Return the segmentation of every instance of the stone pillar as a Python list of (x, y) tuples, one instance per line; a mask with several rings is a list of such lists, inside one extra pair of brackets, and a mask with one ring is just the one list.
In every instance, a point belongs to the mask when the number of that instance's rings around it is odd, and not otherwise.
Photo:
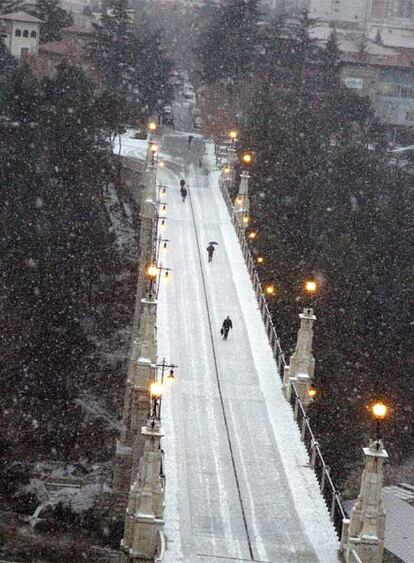
[(156, 164), (150, 162), (146, 168), (145, 173), (145, 181), (144, 186), (143, 201), (148, 200), (152, 200), (154, 203), (157, 199), (156, 186)]
[(366, 464), (362, 475), (360, 492), (356, 502), (352, 509), (350, 519), (344, 520), (341, 542), (341, 550), (346, 563), (354, 561), (350, 552), (354, 551), (364, 563), (382, 563), (383, 559), (385, 528), (385, 512), (383, 504), (382, 486), (383, 482), (383, 465), (388, 456), (383, 446), (382, 440), (371, 440), (368, 448), (363, 448)]
[[(295, 350), (291, 358), (289, 368), (289, 377), (290, 383), (295, 383), (300, 399), (306, 407), (311, 401), (308, 392), (313, 379), (315, 362), (312, 352), (313, 330), (313, 323), (316, 319), (312, 308), (304, 308), (299, 317), (301, 321)], [(284, 381), (284, 390), (288, 387)], [(287, 396), (287, 390), (284, 395)]]
[(242, 171), (241, 176), (240, 183), (238, 193), (234, 203), (234, 208), (236, 213), (240, 213), (240, 215), (249, 214), (249, 210), (248, 183), (250, 177), (247, 171)]
[(154, 561), (155, 554), (157, 549), (159, 532), (164, 524), (164, 483), (161, 475), (162, 457), (160, 442), (162, 435), (159, 420), (149, 419), (142, 429), (142, 433), (144, 440), (144, 449), (137, 477), (130, 490), (125, 524), (124, 537), (121, 543), (121, 549), (125, 555), (123, 560), (137, 562)]
[(145, 296), (148, 284), (145, 270), (155, 259), (156, 240), (157, 234), (156, 201), (157, 194), (156, 181), (156, 166), (150, 164), (146, 169), (144, 187), (140, 210), (141, 223), (140, 234), (140, 251), (136, 298), (136, 306), (134, 320), (135, 325), (140, 316), (140, 300)]
[(285, 365), (283, 369), (283, 375), (282, 390), (286, 399), (290, 402), (291, 392), (290, 369), (290, 367), (291, 366)]
[(129, 489), (134, 456), (140, 458), (142, 451), (139, 451), (139, 446), (136, 442), (136, 437), (140, 435), (140, 430), (147, 418), (149, 406), (149, 397), (148, 390), (150, 381), (154, 379), (153, 366), (156, 360), (156, 308), (157, 302), (153, 300), (141, 299), (142, 312), (138, 335), (134, 343), (133, 357), (139, 357), (130, 361), (126, 386), (122, 424), (120, 440), (117, 441), (114, 468), (113, 489), (115, 493), (126, 493)]

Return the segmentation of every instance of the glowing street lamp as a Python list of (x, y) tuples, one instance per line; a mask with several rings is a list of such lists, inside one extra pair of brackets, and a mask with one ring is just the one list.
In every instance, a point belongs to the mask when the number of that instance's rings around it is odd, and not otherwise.
[(158, 123), (154, 120), (150, 119), (147, 125), (147, 128), (150, 133), (155, 133), (155, 132), (158, 128)]
[(160, 420), (161, 408), (161, 401), (163, 390), (162, 384), (157, 382), (153, 382), (150, 386), (150, 417), (154, 420)]
[(378, 401), (373, 404), (370, 409), (373, 417), (376, 421), (376, 433), (377, 449), (379, 449), (381, 436), (380, 433), (380, 425), (382, 421), (387, 415), (389, 409), (387, 405), (381, 401)]
[(167, 368), (168, 370), (169, 368), (168, 376), (167, 374), (166, 380), (170, 382), (175, 382), (176, 379), (175, 376), (174, 368), (177, 368), (178, 366), (174, 364), (169, 364), (167, 363), (165, 358), (164, 357), (161, 363), (155, 364), (155, 367), (160, 368), (161, 368), (161, 385), (163, 385), (164, 381), (164, 374)]
[(150, 388), (150, 393), (152, 397), (158, 398), (162, 396), (163, 389), (162, 384), (161, 384), (157, 382), (152, 382)]
[(254, 156), (253, 152), (249, 151), (245, 151), (241, 153), (240, 158), (241, 164), (248, 167), (248, 166), (252, 165), (254, 160)]
[(228, 135), (231, 140), (231, 146), (233, 149), (235, 142), (236, 142), (238, 137), (238, 133), (237, 130), (233, 129), (235, 130), (230, 130)]
[(163, 253), (167, 251), (169, 239), (162, 238), (161, 234), (160, 236), (159, 234), (157, 241), (156, 260), (157, 264), (160, 254), (160, 252), (164, 252)]
[(249, 217), (248, 213), (244, 213), (243, 216), (242, 220), (245, 227), (246, 226), (248, 225), (250, 221), (250, 217)]
[(316, 386), (312, 383), (309, 387), (308, 390), (308, 394), (309, 398), (313, 400), (316, 396), (317, 394), (317, 390)]
[(151, 164), (155, 164), (155, 154), (157, 153), (158, 149), (157, 143), (151, 142), (150, 146), (151, 158)]
[[(161, 405), (162, 397), (164, 386), (164, 374), (167, 368), (169, 371), (166, 379), (168, 383), (174, 383), (176, 380), (174, 370), (178, 366), (174, 364), (168, 364), (164, 357), (162, 361), (152, 366), (157, 368), (155, 375), (155, 380), (150, 386), (150, 396), (152, 405), (151, 412), (151, 416), (153, 419), (160, 420), (161, 414)], [(161, 368), (161, 376), (159, 377), (158, 373), (158, 368)]]
[(307, 294), (309, 297), (309, 303), (310, 307), (314, 308), (314, 301), (316, 294), (318, 290), (318, 286), (317, 282), (313, 279), (310, 279), (305, 281), (304, 285), (304, 289)]
[(247, 236), (248, 236), (248, 238), (252, 240), (256, 239), (257, 235), (257, 232), (256, 231), (253, 231), (249, 232)]
[(266, 285), (264, 289), (267, 296), (272, 297), (276, 294), (276, 287), (271, 283), (270, 283)]
[(163, 278), (165, 281), (169, 281), (170, 277), (170, 273), (172, 270), (171, 268), (163, 267), (161, 263), (158, 267), (158, 275), (157, 290), (156, 297), (158, 300), (158, 294), (159, 294), (161, 275), (163, 271), (164, 273)]
[(264, 262), (264, 257), (260, 255), (256, 258), (257, 263), (259, 264), (263, 264)]
[(158, 275), (158, 267), (156, 263), (150, 263), (145, 269), (145, 275), (149, 281), (149, 286), (148, 290), (149, 294), (149, 298), (152, 299), (152, 293), (153, 285)]
[(308, 294), (312, 295), (316, 293), (317, 289), (318, 289), (316, 281), (312, 280), (307, 280), (305, 283), (305, 290)]
[(151, 264), (147, 267), (146, 272), (147, 276), (151, 279), (155, 279), (157, 277), (158, 273), (158, 268), (156, 264)]
[(167, 187), (165, 186), (159, 185), (158, 188), (158, 201), (160, 201), (160, 197), (164, 197), (166, 195), (167, 191)]

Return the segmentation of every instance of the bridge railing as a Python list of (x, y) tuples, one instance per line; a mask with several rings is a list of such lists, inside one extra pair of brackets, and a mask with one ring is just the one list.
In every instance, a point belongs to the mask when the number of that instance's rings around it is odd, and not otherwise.
[(356, 551), (352, 549), (349, 554), (350, 558), (349, 559), (350, 563), (364, 563), (358, 555)]
[[(341, 538), (342, 522), (346, 515), (341, 501), (340, 494), (335, 487), (331, 477), (329, 468), (325, 462), (318, 442), (315, 437), (306, 414), (306, 410), (299, 396), (296, 386), (292, 383), (290, 402), (293, 408), (294, 417), (299, 427), (301, 434), (301, 438), (304, 443), (310, 458), (310, 466), (314, 471), (318, 480), (321, 492), (325, 500), (331, 519), (339, 538)], [(259, 308), (265, 327), (266, 333), (277, 365), (279, 376), (283, 378), (283, 369), (287, 364), (272, 318), (255, 264), (245, 234), (245, 229), (241, 220), (241, 214), (235, 211), (234, 207), (225, 182), (220, 178), (219, 184), (221, 191), (239, 240), (250, 278), (252, 282)]]

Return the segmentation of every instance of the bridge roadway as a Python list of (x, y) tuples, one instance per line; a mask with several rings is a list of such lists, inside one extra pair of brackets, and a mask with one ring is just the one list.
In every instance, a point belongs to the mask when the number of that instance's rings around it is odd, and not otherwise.
[[(280, 379), (268, 343), (239, 245), (218, 187), (218, 172), (199, 165), (199, 157), (212, 147), (196, 138), (189, 150), (186, 135), (171, 136), (163, 140), (163, 148), (171, 154), (174, 166), (159, 169), (158, 182), (168, 186), (166, 230), (161, 235), (171, 241), (168, 253), (159, 260), (172, 270), (170, 281), (161, 281), (157, 322), (158, 356), (179, 366), (176, 370), (177, 381), (166, 388), (162, 403), (163, 441), (167, 482), (166, 513), (167, 563), (213, 563), (254, 561), (277, 563), (329, 563), (337, 561), (337, 539), (311, 469), (289, 406), (282, 395)], [(230, 315), (234, 327), (227, 342), (220, 337), (220, 327), (226, 315)], [(178, 182), (183, 176), (189, 186), (189, 196), (183, 204), (178, 191)], [(212, 263), (207, 262), (206, 246), (211, 239), (219, 243)], [(203, 162), (213, 161), (212, 155), (205, 154)]]

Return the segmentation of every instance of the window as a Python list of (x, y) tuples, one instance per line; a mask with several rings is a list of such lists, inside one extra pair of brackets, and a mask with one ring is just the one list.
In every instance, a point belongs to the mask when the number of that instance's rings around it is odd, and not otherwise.
[(31, 30), (30, 37), (35, 38), (37, 37), (37, 35), (36, 31), (33, 30), (32, 32)]
[(17, 37), (21, 37), (21, 31), (20, 29), (16, 29), (15, 32), (15, 36)]
[(400, 87), (400, 96), (404, 98), (412, 98), (413, 96), (413, 91), (412, 87), (403, 85), (401, 86)]
[(398, 86), (392, 83), (384, 83), (380, 85), (379, 93), (383, 96), (395, 97), (398, 96)]
[(21, 58), (23, 58), (29, 54), (29, 48), (21, 48), (20, 55)]
[(23, 33), (23, 37), (27, 38), (28, 36), (29, 38), (29, 34), (28, 30), (24, 30)]

